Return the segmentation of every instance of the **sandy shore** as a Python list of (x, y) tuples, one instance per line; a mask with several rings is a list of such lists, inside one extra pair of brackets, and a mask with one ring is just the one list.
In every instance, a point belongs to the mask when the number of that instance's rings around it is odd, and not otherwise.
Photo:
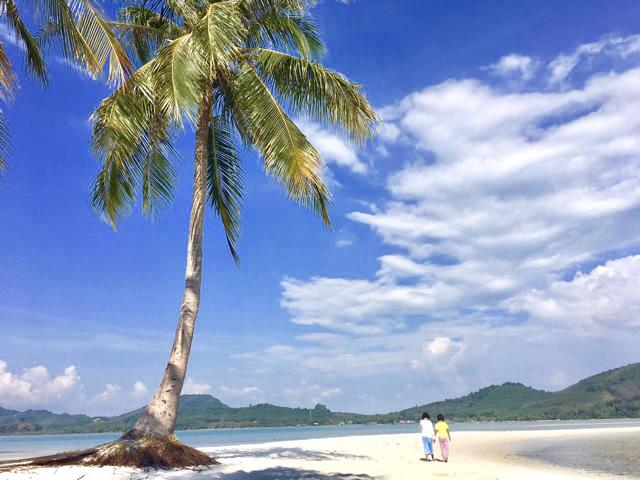
[(557, 467), (521, 457), (516, 453), (525, 445), (530, 445), (534, 442), (592, 436), (615, 435), (620, 432), (640, 432), (640, 428), (611, 429), (599, 429), (511, 432), (454, 432), (449, 463), (421, 461), (422, 453), (419, 435), (412, 434), (347, 437), (208, 448), (202, 449), (221, 461), (222, 465), (200, 471), (188, 470), (184, 471), (142, 472), (138, 470), (121, 468), (70, 467), (27, 470), (0, 474), (0, 480), (68, 480), (101, 480), (105, 479), (130, 480), (187, 480), (204, 479), (243, 480), (368, 480), (377, 479), (402, 480), (422, 478), (468, 480), (534, 480), (612, 479), (620, 476)]

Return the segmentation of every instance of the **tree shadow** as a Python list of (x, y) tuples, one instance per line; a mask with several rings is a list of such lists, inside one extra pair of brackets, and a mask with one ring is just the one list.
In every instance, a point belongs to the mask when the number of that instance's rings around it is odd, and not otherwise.
[(375, 477), (367, 474), (345, 473), (326, 473), (311, 469), (284, 467), (272, 467), (249, 471), (241, 470), (227, 473), (222, 471), (217, 467), (164, 470), (144, 469), (124, 469), (109, 467), (87, 467), (75, 466), (58, 468), (53, 467), (27, 468), (18, 468), (13, 470), (9, 478), (0, 473), (0, 479), (45, 479), (54, 477), (64, 479), (90, 479), (98, 472), (108, 468), (114, 479), (125, 480), (383, 480), (383, 477)]
[(246, 472), (242, 471), (220, 477), (226, 480), (297, 480), (301, 479), (308, 480), (373, 480), (376, 478), (365, 474), (337, 473), (322, 473), (317, 471), (292, 468), (277, 467), (251, 472)]
[[(200, 472), (195, 472), (177, 477), (181, 480), (198, 480), (206, 478), (220, 480), (382, 480), (382, 477), (375, 477), (365, 474), (341, 473), (325, 473), (314, 470), (310, 470), (297, 468), (277, 467), (263, 469), (254, 471), (240, 471), (228, 473), (216, 472), (212, 476), (213, 470), (207, 470)], [(150, 480), (154, 478), (153, 476), (148, 476)]]
[(277, 459), (291, 459), (315, 461), (319, 461), (339, 459), (366, 460), (371, 458), (366, 456), (349, 454), (340, 452), (328, 451), (317, 451), (299, 448), (290, 448), (277, 447), (258, 450), (225, 450), (215, 451), (214, 456), (218, 459), (226, 459), (238, 457), (264, 458)]

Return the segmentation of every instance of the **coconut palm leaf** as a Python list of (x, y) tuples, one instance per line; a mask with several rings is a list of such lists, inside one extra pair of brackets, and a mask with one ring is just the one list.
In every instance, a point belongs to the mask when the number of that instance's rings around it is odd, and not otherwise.
[(193, 30), (195, 38), (203, 43), (209, 56), (210, 72), (214, 73), (216, 64), (230, 61), (237, 58), (241, 41), (245, 34), (245, 29), (239, 9), (239, 4), (237, 0), (227, 0), (209, 4), (202, 20), (196, 23)]
[(355, 141), (361, 143), (369, 138), (378, 119), (377, 115), (362, 93), (359, 85), (351, 82), (339, 73), (328, 69), (318, 63), (269, 49), (254, 49), (252, 55), (259, 71), (275, 88), (279, 95), (286, 99), (296, 113), (306, 115), (342, 128)]
[(3, 43), (0, 43), (0, 98), (7, 100), (12, 99), (16, 81), (16, 77), (11, 63), (6, 54)]
[(143, 211), (152, 217), (172, 200), (175, 174), (169, 157), (175, 154), (172, 146), (168, 114), (158, 107), (148, 75), (151, 65), (139, 71), (109, 97), (103, 101), (93, 115), (92, 150), (103, 162), (102, 168), (92, 186), (92, 205), (115, 229), (120, 218), (133, 208), (138, 191), (142, 186), (143, 202)]
[(180, 26), (169, 16), (164, 15), (144, 6), (131, 6), (119, 10), (120, 21), (110, 23), (114, 28), (121, 32), (125, 45), (130, 46), (133, 56), (143, 63), (147, 63), (158, 49), (166, 42), (177, 38), (181, 33)]
[(207, 196), (210, 204), (219, 216), (224, 229), (230, 251), (235, 261), (239, 262), (239, 256), (237, 250), (237, 243), (240, 232), (240, 213), (244, 195), (244, 182), (241, 161), (234, 138), (233, 128), (222, 116), (212, 116), (209, 127), (207, 177)]
[(40, 32), (43, 43), (48, 44), (55, 39), (59, 40), (63, 56), (69, 63), (80, 65), (93, 77), (97, 78), (106, 67), (108, 81), (113, 84), (121, 84), (134, 70), (125, 48), (111, 27), (111, 23), (97, 5), (91, 0), (36, 0), (36, 6), (44, 11), (47, 21)]
[(273, 49), (277, 49), (298, 54), (306, 58), (319, 58), (325, 53), (326, 48), (320, 36), (316, 25), (309, 16), (298, 12), (288, 13), (274, 7), (260, 18), (253, 22), (248, 33), (247, 45), (251, 47), (266, 46)]
[(321, 216), (326, 225), (330, 224), (327, 208), (330, 197), (329, 191), (321, 177), (324, 165), (318, 152), (289, 117), (250, 63), (243, 63), (239, 67), (232, 80), (221, 76), (221, 80), (225, 82), (225, 87), (236, 124), (246, 143), (254, 146), (264, 159), (265, 171), (280, 183), (290, 197), (302, 205), (310, 207)]
[(14, 32), (16, 40), (24, 47), (27, 70), (38, 80), (43, 84), (47, 84), (47, 72), (40, 47), (36, 39), (32, 36), (23, 20), (17, 7), (13, 0), (2, 0), (0, 4), (3, 8), (5, 14), (10, 28)]
[(77, 0), (77, 11), (76, 11), (78, 30), (84, 41), (84, 53), (89, 59), (89, 51), (95, 62), (92, 66), (89, 62), (89, 67), (93, 76), (98, 76), (106, 64), (108, 81), (113, 84), (122, 84), (134, 69), (128, 57), (126, 50), (110, 26), (109, 22), (102, 12), (89, 0)]
[(190, 31), (177, 38), (159, 50), (155, 59), (153, 69), (158, 97), (163, 104), (163, 110), (169, 111), (176, 122), (182, 125), (184, 116), (193, 122), (198, 103), (202, 97), (202, 85), (210, 83), (209, 79), (217, 64), (223, 64), (238, 54), (237, 46), (244, 32), (237, 9), (237, 2), (229, 0), (211, 4), (206, 8), (206, 12)]
[(6, 120), (4, 113), (0, 110), (0, 182), (2, 179), (3, 173), (6, 169), (7, 165), (6, 161), (10, 144), (8, 128)]
[(201, 95), (200, 84), (205, 81), (209, 67), (206, 55), (193, 39), (193, 34), (189, 32), (177, 38), (159, 50), (155, 59), (148, 64), (151, 68), (154, 85), (162, 110), (168, 112), (176, 123), (182, 126), (184, 121), (184, 115), (189, 120), (193, 121)]

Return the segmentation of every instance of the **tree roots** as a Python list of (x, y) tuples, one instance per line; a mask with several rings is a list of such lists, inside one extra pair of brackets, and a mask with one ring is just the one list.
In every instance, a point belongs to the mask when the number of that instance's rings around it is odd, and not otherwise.
[(129, 438), (123, 437), (113, 442), (85, 450), (61, 453), (56, 455), (0, 463), (0, 472), (19, 468), (65, 466), (69, 465), (82, 466), (115, 466), (145, 468), (165, 469), (207, 466), (218, 464), (216, 460), (202, 452), (179, 441), (172, 437), (145, 436), (140, 438)]

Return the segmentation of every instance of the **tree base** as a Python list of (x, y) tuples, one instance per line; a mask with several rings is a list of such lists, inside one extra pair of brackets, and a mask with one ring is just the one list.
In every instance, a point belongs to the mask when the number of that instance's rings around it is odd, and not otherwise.
[(171, 437), (144, 436), (140, 438), (129, 438), (123, 437), (113, 442), (82, 451), (65, 452), (57, 455), (7, 462), (0, 466), (0, 472), (25, 467), (47, 467), (72, 465), (79, 466), (114, 466), (163, 469), (182, 468), (214, 465), (219, 463), (212, 457)]

